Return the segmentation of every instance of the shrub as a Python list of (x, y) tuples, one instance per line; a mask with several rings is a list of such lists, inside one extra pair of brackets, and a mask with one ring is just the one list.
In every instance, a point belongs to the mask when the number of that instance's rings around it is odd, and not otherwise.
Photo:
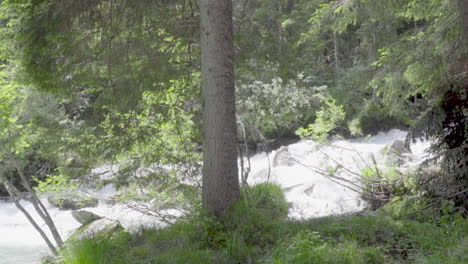
[(387, 131), (394, 128), (406, 128), (407, 126), (404, 121), (400, 118), (394, 115), (390, 114), (389, 110), (381, 104), (374, 102), (368, 101), (361, 112), (357, 116), (357, 120), (350, 121), (353, 125), (353, 130), (362, 132), (363, 135), (375, 135), (382, 131)]
[(255, 142), (262, 141), (263, 137), (269, 138), (282, 136), (293, 135), (294, 131), (308, 121), (312, 120), (319, 105), (319, 101), (317, 95), (323, 91), (325, 87), (312, 87), (310, 78), (306, 78), (302, 75), (298, 75), (296, 79), (285, 82), (280, 78), (274, 78), (268, 82), (264, 82), (256, 80), (248, 80), (245, 84), (241, 84), (236, 87), (237, 103), (237, 113), (239, 114), (240, 128), (244, 128), (239, 134), (244, 135), (248, 141)]
[(252, 259), (257, 259), (276, 243), (277, 240), (286, 232), (284, 223), (287, 217), (289, 205), (286, 201), (282, 190), (279, 186), (269, 183), (263, 183), (250, 187), (244, 187), (241, 191), (241, 198), (231, 209), (220, 232), (215, 235), (217, 246), (222, 248), (229, 259), (234, 260), (234, 263), (244, 263)]
[(69, 177), (66, 176), (62, 174), (52, 174), (50, 175), (49, 175), (43, 180), (42, 181), (37, 178), (33, 177), (36, 182), (38, 186), (34, 187), (34, 190), (40, 194), (51, 192), (60, 192), (75, 189), (79, 186), (76, 182), (72, 182)]
[(61, 250), (59, 255), (54, 262), (57, 264), (105, 264), (109, 263), (122, 264), (127, 264), (125, 248), (130, 238), (130, 234), (124, 231), (119, 231), (121, 232), (114, 233), (111, 237), (107, 236), (100, 237), (100, 236), (82, 240), (69, 242), (66, 247)]
[(317, 113), (317, 116), (314, 123), (310, 124), (305, 128), (300, 128), (295, 132), (303, 139), (311, 139), (320, 142), (325, 142), (328, 138), (333, 130), (337, 129), (344, 120), (346, 115), (341, 105), (336, 105), (335, 100), (328, 98), (322, 97), (323, 105)]

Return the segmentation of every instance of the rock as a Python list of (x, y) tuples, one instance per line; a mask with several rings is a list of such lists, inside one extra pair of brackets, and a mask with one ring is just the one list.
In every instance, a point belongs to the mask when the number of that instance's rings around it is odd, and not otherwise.
[(98, 236), (111, 236), (113, 233), (124, 230), (122, 226), (119, 221), (106, 218), (101, 218), (103, 219), (96, 220), (90, 223), (81, 226), (68, 240), (69, 241), (86, 239)]
[(59, 193), (50, 195), (48, 198), (49, 203), (58, 208), (64, 210), (76, 210), (87, 207), (95, 207), (99, 204), (97, 199), (86, 194), (81, 193), (77, 192), (71, 192), (69, 193)]
[(274, 153), (272, 157), (272, 167), (285, 166), (291, 166), (295, 164), (295, 162), (294, 158), (290, 152), (289, 153), (288, 147), (283, 146), (276, 151)]
[(97, 220), (104, 218), (102, 217), (101, 217), (91, 212), (83, 210), (79, 210), (81, 211), (72, 211), (71, 213), (74, 218), (80, 223), (83, 225), (85, 225)]
[(405, 145), (405, 142), (401, 140), (395, 140), (390, 146), (388, 152), (390, 154), (395, 154), (399, 156), (402, 156), (403, 154), (407, 154), (411, 153), (411, 149), (410, 151)]
[(271, 145), (269, 151), (274, 150), (284, 146), (287, 146), (296, 143), (300, 141), (300, 138), (298, 137), (281, 137), (274, 139), (274, 141), (269, 145)]
[(387, 164), (391, 166), (401, 166), (411, 160), (411, 150), (407, 148), (404, 141), (400, 140), (395, 140), (391, 145), (387, 146), (384, 150), (384, 152), (387, 158), (386, 159)]

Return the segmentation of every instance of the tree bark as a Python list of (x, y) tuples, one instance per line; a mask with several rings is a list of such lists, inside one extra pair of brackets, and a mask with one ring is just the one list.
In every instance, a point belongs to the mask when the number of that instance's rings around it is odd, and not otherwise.
[(239, 183), (237, 161), (237, 133), (235, 113), (234, 53), (233, 42), (232, 0), (200, 0), (201, 32), (202, 74), (204, 107), (203, 118), (204, 144), (202, 201), (205, 212), (220, 219), (225, 216), (230, 205), (239, 199)]

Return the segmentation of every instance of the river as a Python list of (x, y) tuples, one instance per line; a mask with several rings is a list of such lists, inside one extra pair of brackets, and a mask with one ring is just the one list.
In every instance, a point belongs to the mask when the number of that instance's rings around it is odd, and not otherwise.
[[(373, 159), (379, 162), (379, 166), (384, 167), (385, 155), (382, 149), (397, 140), (405, 140), (406, 132), (398, 130), (392, 130), (387, 133), (381, 133), (374, 137), (349, 140), (335, 140), (326, 146), (321, 146), (312, 141), (302, 141), (269, 153), (259, 153), (250, 159), (251, 168), (248, 180), (250, 185), (267, 181), (278, 183), (284, 189), (287, 200), (293, 205), (288, 216), (298, 219), (361, 211), (366, 207), (366, 202), (362, 200), (360, 194), (352, 190), (358, 188), (360, 184), (357, 176), (365, 168), (372, 165)], [(40, 263), (41, 256), (48, 255), (48, 250), (41, 238), (23, 215), (18, 211), (13, 203), (0, 201), (0, 264), (33, 264)], [(123, 226), (129, 229), (136, 228), (142, 225), (159, 225), (152, 218), (120, 205), (110, 204), (100, 201), (98, 207), (86, 209), (99, 215), (119, 220)], [(66, 239), (81, 225), (71, 217), (71, 211), (63, 211), (53, 207), (44, 199), (45, 204), (55, 221), (60, 233)], [(419, 141), (411, 145), (412, 154), (406, 155), (405, 163), (400, 166), (401, 170), (413, 168), (424, 160), (429, 143), (424, 141)], [(115, 195), (116, 191), (110, 184), (98, 193), (102, 197)], [(325, 176), (327, 171), (333, 171), (341, 180)], [(28, 209), (32, 209), (31, 205), (27, 202), (21, 202)]]

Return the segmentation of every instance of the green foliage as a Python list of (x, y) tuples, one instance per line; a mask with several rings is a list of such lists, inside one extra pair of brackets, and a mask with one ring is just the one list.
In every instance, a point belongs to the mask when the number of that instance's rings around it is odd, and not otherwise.
[(381, 209), (387, 212), (396, 219), (410, 219), (422, 222), (436, 221), (439, 214), (434, 214), (434, 209), (428, 206), (429, 202), (423, 199), (414, 197), (413, 198), (406, 196), (396, 196)]
[(231, 210), (227, 219), (223, 224), (212, 219), (197, 215), (190, 215), (182, 218), (172, 225), (159, 229), (149, 229), (143, 228), (138, 232), (130, 236), (126, 233), (118, 232), (108, 239), (95, 238), (90, 240), (76, 241), (64, 248), (55, 263), (65, 264), (84, 263), (89, 260), (98, 261), (89, 263), (195, 263), (244, 263), (248, 261), (255, 261), (268, 251), (283, 235), (289, 205), (285, 200), (280, 187), (272, 184), (262, 184), (256, 186), (244, 188), (242, 198)]
[[(266, 221), (266, 218), (251, 216), (258, 213), (239, 205), (231, 211), (234, 216), (240, 218), (238, 209), (246, 210), (242, 225), (250, 224), (255, 227), (234, 226), (233, 222), (224, 225), (203, 217), (193, 215), (181, 220), (174, 224), (160, 229), (143, 229), (134, 234), (119, 232), (107, 239), (97, 238), (69, 244), (55, 261), (43, 262), (48, 264), (91, 263), (123, 263), (127, 264), (168, 263), (255, 263), (463, 263), (468, 256), (465, 248), (468, 235), (468, 220), (458, 215), (443, 221), (416, 221), (408, 218), (404, 215), (392, 215), (382, 210), (373, 216), (334, 216), (298, 221), (284, 220), (284, 210), (273, 209), (280, 212), (283, 220), (275, 226), (257, 221)], [(258, 203), (259, 208), (272, 207), (271, 197)], [(257, 188), (254, 194), (261, 189), (275, 193), (276, 187), (265, 185)], [(244, 232), (254, 232), (255, 235), (248, 239), (249, 234)], [(283, 208), (276, 204), (273, 208)], [(260, 198), (256, 194), (251, 196)]]
[(241, 198), (231, 209), (223, 224), (219, 226), (215, 225), (208, 228), (208, 235), (212, 236), (210, 245), (219, 249), (224, 257), (229, 260), (228, 263), (243, 263), (257, 259), (269, 249), (282, 235), (284, 230), (283, 226), (287, 216), (289, 205), (285, 200), (284, 195), (280, 187), (276, 185), (268, 183), (264, 183), (250, 187), (244, 187), (241, 191)]
[(452, 246), (447, 247), (444, 253), (435, 253), (428, 255), (420, 254), (415, 262), (417, 264), (427, 264), (432, 263), (430, 264), (443, 263), (464, 263), (468, 262), (468, 256), (466, 253), (466, 249), (468, 246), (468, 238), (466, 237), (459, 241), (451, 245)]
[(295, 132), (303, 139), (311, 139), (322, 143), (326, 142), (332, 131), (337, 128), (341, 125), (345, 118), (345, 113), (342, 106), (337, 106), (335, 100), (331, 99), (322, 98), (323, 104), (324, 104), (317, 113), (317, 116), (314, 123), (310, 124), (305, 128), (300, 128)]
[(67, 176), (60, 174), (52, 174), (47, 176), (44, 180), (41, 180), (35, 177), (33, 177), (37, 184), (34, 188), (35, 191), (39, 194), (43, 194), (52, 192), (53, 193), (59, 192), (66, 191), (77, 188), (78, 184), (74, 182), (71, 182), (69, 178)]
[(363, 135), (375, 135), (379, 132), (383, 131), (387, 131), (393, 128), (403, 128), (409, 124), (404, 124), (403, 118), (399, 118), (394, 113), (393, 116), (387, 108), (383, 105), (378, 103), (372, 102), (367, 102), (360, 112), (358, 114), (355, 120), (353, 120), (354, 126), (359, 128), (359, 132)]
[[(42, 191), (65, 188), (70, 178), (92, 166), (106, 162), (125, 164), (119, 183), (128, 187), (127, 199), (144, 201), (157, 200), (154, 209), (159, 210), (189, 203), (192, 210), (199, 202), (199, 189), (188, 187), (180, 182), (195, 182), (200, 172), (200, 119), (201, 103), (199, 90), (198, 11), (196, 1), (87, 1), (57, 0), (41, 1), (29, 0), (0, 2), (0, 175), (13, 175), (10, 161), (16, 160), (24, 168), (45, 160), (55, 162), (61, 173), (40, 182), (37, 190)], [(431, 104), (439, 104), (440, 89), (464, 82), (465, 62), (455, 2), (446, 0), (408, 0), (386, 1), (354, 0), (343, 1), (297, 0), (259, 0), (255, 1), (234, 1), (236, 28), (238, 119), (242, 136), (251, 141), (291, 134), (296, 130), (301, 137), (324, 141), (348, 120), (354, 135), (365, 135), (408, 125)], [(441, 206), (442, 218), (435, 220), (420, 208), (428, 205), (424, 201), (406, 197), (408, 193), (420, 198), (414, 177), (408, 177), (395, 170), (381, 172), (364, 170), (366, 191), (380, 193), (394, 200), (383, 208), (392, 216), (325, 218), (296, 223), (286, 220), (287, 204), (278, 186), (262, 185), (243, 190), (243, 198), (232, 209), (230, 217), (223, 224), (198, 216), (191, 216), (161, 230), (145, 230), (128, 238), (84, 241), (63, 252), (64, 263), (190, 263), (246, 263), (258, 261), (344, 263), (466, 263), (466, 222), (453, 216), (453, 202), (447, 201)], [(449, 187), (455, 186), (452, 175), (463, 172), (458, 166), (467, 155), (446, 151), (444, 158), (455, 156), (447, 170), (455, 174), (439, 173)], [(433, 134), (424, 124), (441, 125), (441, 109), (431, 108), (425, 122), (421, 126), (428, 135), (444, 139), (443, 129)], [(136, 176), (135, 171), (155, 163), (169, 169), (143, 177)], [(407, 99), (418, 94), (423, 97), (421, 105), (411, 106)], [(140, 186), (149, 186), (152, 190), (140, 192)]]
[[(380, 248), (380, 252), (385, 254), (385, 263), (417, 263), (423, 259), (422, 255), (438, 255), (443, 258), (450, 259), (449, 252), (458, 245), (458, 241), (468, 236), (467, 229), (468, 220), (459, 217), (448, 224), (440, 225), (436, 223), (423, 222), (423, 223), (405, 218), (394, 218), (381, 212), (375, 216), (352, 216), (330, 217), (309, 220), (304, 223), (298, 223), (295, 228), (306, 229), (313, 231), (318, 232), (324, 240), (339, 243), (352, 242), (364, 249), (368, 247)], [(459, 255), (453, 259), (461, 258)], [(466, 256), (466, 252), (462, 256)]]
[(376, 248), (361, 248), (354, 242), (346, 242), (341, 244), (335, 245), (330, 244), (321, 238), (317, 232), (301, 232), (296, 235), (274, 249), (271, 257), (261, 263), (273, 263), (278, 264), (285, 263), (298, 264), (315, 263), (319, 264), (348, 263), (384, 263), (384, 257), (380, 249)]
[[(197, 15), (191, 1), (179, 1), (162, 4), (149, 1), (136, 4), (132, 1), (123, 1), (116, 5), (94, 2), (84, 6), (68, 1), (56, 1), (47, 2), (23, 1), (3, 1), (0, 8), (2, 44), (0, 48), (3, 68), (4, 58), (11, 77), (7, 81), (10, 88), (17, 83), (24, 87), (28, 103), (20, 115), (32, 118), (30, 125), (25, 132), (27, 121), (21, 130), (39, 146), (42, 154), (57, 162), (61, 172), (72, 177), (81, 176), (89, 168), (105, 162), (132, 162), (142, 166), (150, 164), (182, 164), (199, 168), (200, 154), (193, 149), (200, 143), (199, 122), (200, 103), (198, 66), (192, 60), (197, 61), (198, 53), (191, 40), (194, 32), (194, 24), (184, 22), (184, 27), (174, 27), (175, 20), (192, 21)], [(43, 99), (48, 111), (38, 111), (37, 106)], [(67, 162), (71, 159), (79, 161), (78, 167), (73, 167)], [(68, 3), (67, 12), (62, 12), (61, 6)], [(46, 92), (46, 97), (31, 90)], [(197, 169), (185, 173), (196, 175)], [(126, 19), (114, 20), (116, 16)]]
[(279, 186), (269, 183), (265, 183), (245, 188), (241, 190), (242, 196), (241, 200), (234, 205), (225, 221), (224, 226), (234, 237), (230, 239), (242, 239), (246, 245), (258, 245), (263, 246), (274, 243), (277, 233), (281, 230), (281, 225), (287, 217), (289, 206), (284, 197), (283, 191)]
[[(417, 213), (423, 213), (417, 210), (422, 208), (418, 207), (423, 201), (417, 183), (417, 173), (410, 171), (403, 173), (398, 169), (391, 167), (382, 169), (375, 166), (364, 168), (361, 173), (361, 181), (363, 185), (363, 198), (368, 201), (368, 209), (372, 210), (376, 210), (388, 203), (401, 205), (398, 201), (402, 198), (406, 201), (407, 197), (414, 197), (404, 206), (409, 205), (408, 210), (401, 208), (402, 212), (393, 211), (394, 215), (399, 215)], [(417, 201), (409, 202), (412, 200), (416, 200)]]
[(237, 107), (240, 135), (245, 135), (247, 140), (252, 141), (262, 141), (265, 137), (268, 138), (291, 135), (295, 129), (301, 126), (304, 122), (313, 118), (319, 102), (318, 95), (322, 92), (324, 87), (316, 87), (312, 86), (310, 78), (305, 77), (302, 73), (295, 80), (284, 81), (280, 78), (274, 78), (270, 81), (266, 82), (255, 80), (249, 80), (237, 85)]
[(100, 237), (100, 236), (89, 239), (85, 239), (78, 241), (74, 241), (68, 242), (65, 248), (61, 249), (60, 254), (53, 260), (44, 262), (48, 264), (81, 264), (85, 263), (94, 264), (105, 264), (109, 263), (124, 264), (128, 263), (126, 258), (127, 256), (126, 247), (130, 240), (130, 234), (124, 231), (115, 232), (111, 237), (106, 236)]

